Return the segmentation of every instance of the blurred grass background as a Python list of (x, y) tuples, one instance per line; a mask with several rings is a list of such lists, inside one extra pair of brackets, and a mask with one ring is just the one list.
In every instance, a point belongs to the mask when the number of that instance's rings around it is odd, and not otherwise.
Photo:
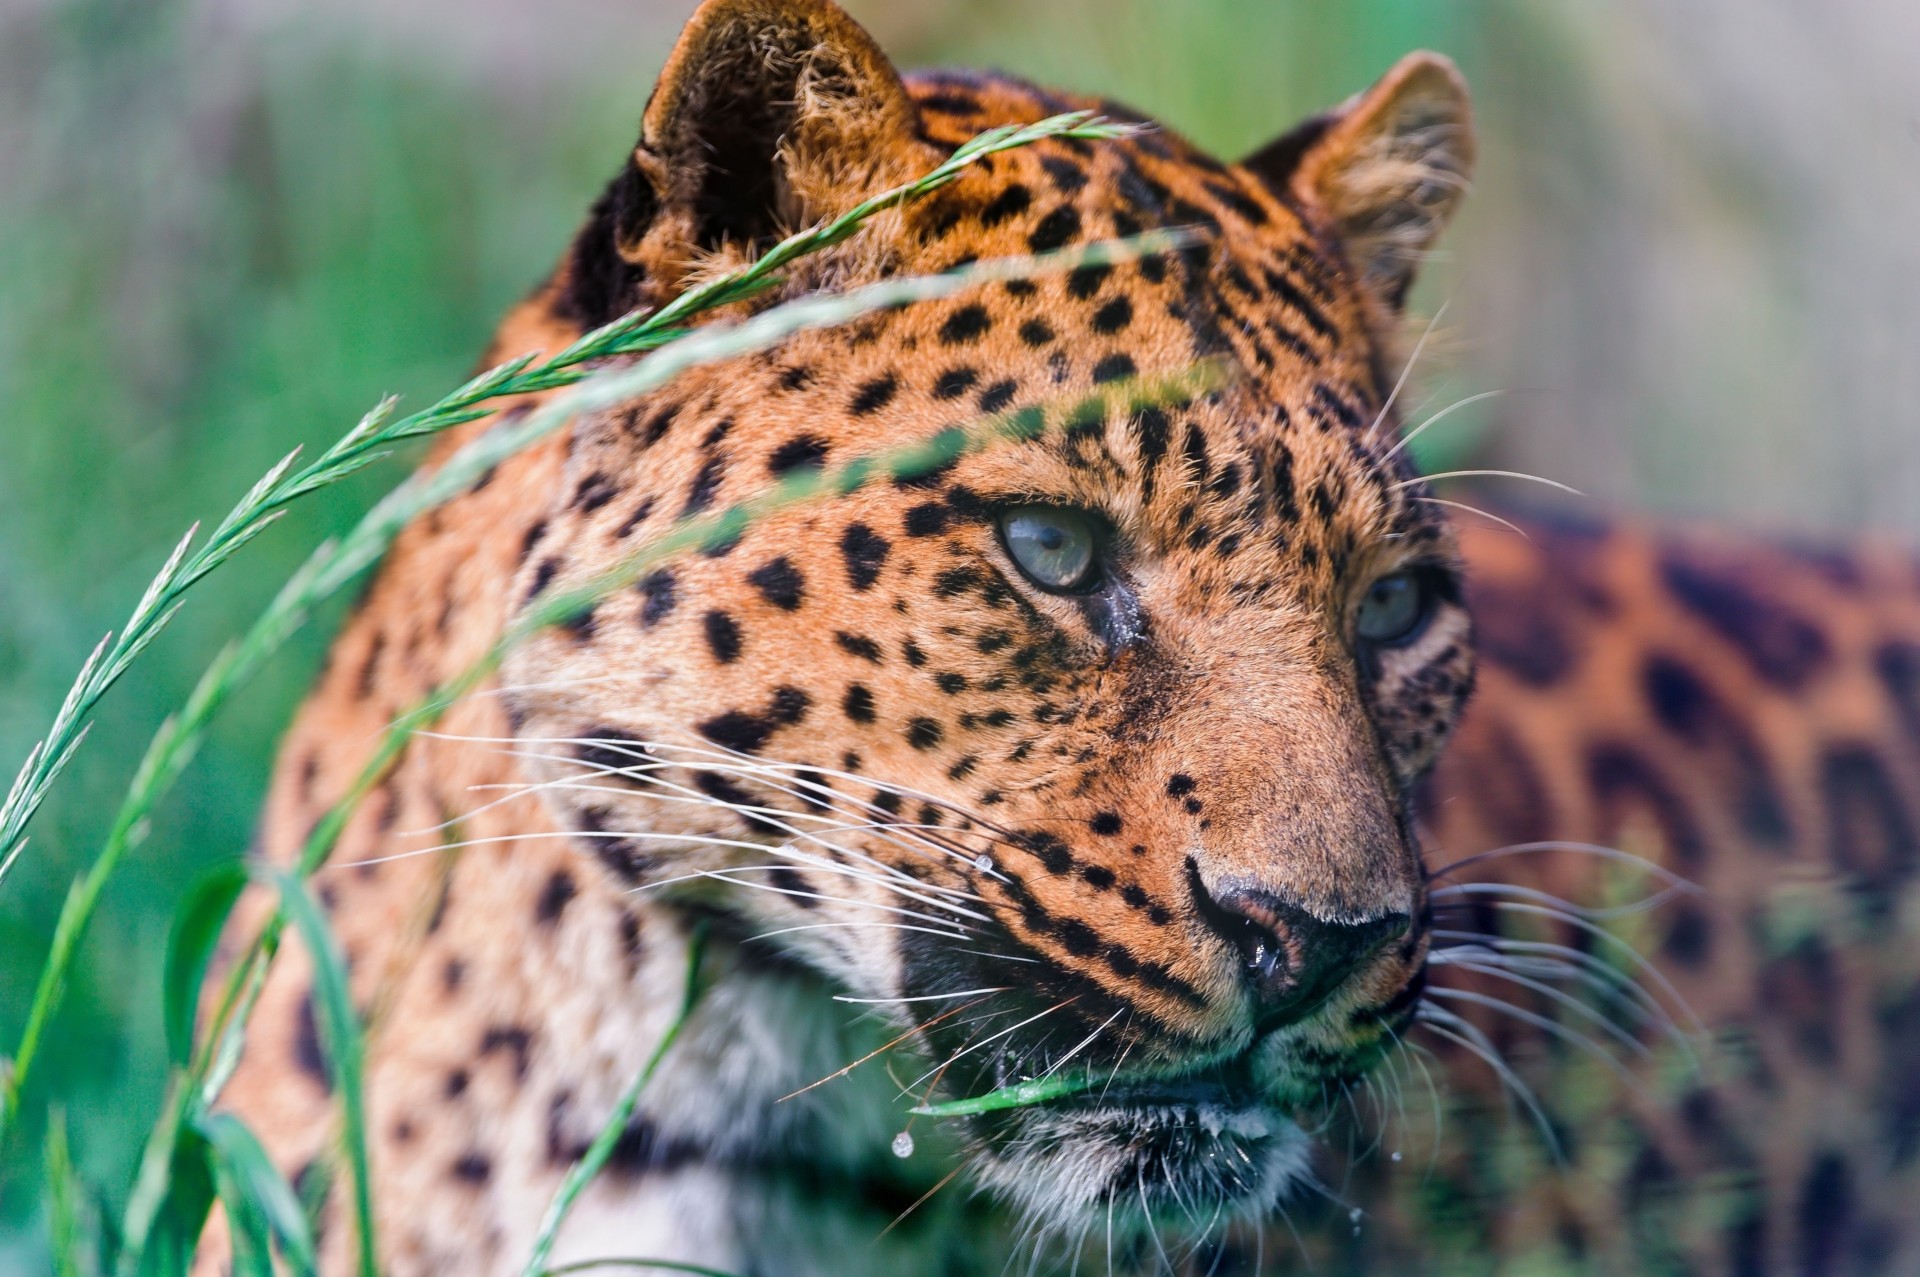
[[(43, 727), (85, 651), (122, 618), (171, 543), (192, 520), (218, 516), (286, 448), (331, 440), (388, 390), (418, 406), (466, 373), (499, 312), (541, 275), (628, 146), (652, 79), (691, 0), (0, 0), (0, 755), (8, 774)], [(1409, 47), (1436, 47), (1459, 60), (1477, 90), (1483, 135), (1480, 189), (1417, 298), (1426, 311), (1451, 297), (1444, 353), (1424, 383), (1436, 406), (1481, 389), (1517, 391), (1435, 429), (1444, 457), (1533, 470), (1620, 504), (1829, 535), (1866, 527), (1920, 535), (1920, 238), (1920, 8), (1889, 0), (1797, 5), (1788, 0), (1378, 0), (1362, 6), (1307, 0), (850, 0), (901, 65), (987, 64), (1128, 101), (1230, 157), (1363, 86)], [(227, 721), (115, 888), (26, 1110), (63, 1103), (87, 1180), (122, 1187), (160, 1094), (159, 957), (177, 894), (200, 868), (246, 848), (272, 748), (324, 645), (325, 619)], [(207, 586), (110, 703), (0, 898), (0, 1034), (14, 1038), (65, 887), (89, 857), (143, 743), (224, 639), (252, 617), (319, 535), (343, 528), (399, 471), (403, 459), (298, 511)], [(0, 1272), (36, 1270), (38, 1125), (0, 1152)]]

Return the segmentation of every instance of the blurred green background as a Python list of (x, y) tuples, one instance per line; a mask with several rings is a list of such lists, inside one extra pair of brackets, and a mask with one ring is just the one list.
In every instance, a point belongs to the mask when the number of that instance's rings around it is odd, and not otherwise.
[[(466, 373), (499, 312), (539, 276), (633, 139), (640, 108), (689, 0), (0, 0), (0, 758), (8, 775), (43, 728), (86, 650), (120, 620), (181, 530), (220, 513), (289, 446), (325, 444), (386, 391), (422, 404)], [(1920, 535), (1920, 356), (1920, 7), (1889, 0), (1800, 5), (1784, 0), (1369, 0), (855, 0), (849, 5), (904, 65), (987, 64), (1129, 101), (1225, 155), (1235, 155), (1367, 83), (1409, 47), (1432, 46), (1457, 58), (1476, 88), (1483, 134), (1480, 189), (1416, 300), (1453, 303), (1419, 397), (1513, 391), (1433, 431), (1442, 457), (1531, 470), (1574, 484), (1604, 501), (1834, 535), (1865, 527)], [(226, 720), (146, 845), (120, 876), (27, 1107), (66, 1106), (84, 1174), (117, 1201), (160, 1093), (159, 957), (178, 892), (200, 868), (245, 849), (277, 732), (314, 669), (329, 617)], [(64, 890), (86, 860), (145, 740), (227, 635), (240, 629), (321, 534), (342, 528), (399, 472), (400, 460), (303, 508), (207, 585), (112, 699), (0, 897), (0, 1036), (13, 1041)], [(0, 1273), (38, 1269), (37, 1120), (0, 1153)]]

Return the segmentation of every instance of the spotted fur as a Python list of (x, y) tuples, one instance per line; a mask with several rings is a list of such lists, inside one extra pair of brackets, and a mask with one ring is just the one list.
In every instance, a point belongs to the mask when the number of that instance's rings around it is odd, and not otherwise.
[[(1920, 774), (1920, 579), (1893, 555), (1832, 558), (1659, 539), (1627, 528), (1541, 529), (1533, 543), (1456, 535), (1396, 444), (1399, 309), (1415, 265), (1462, 192), (1473, 154), (1463, 89), (1444, 60), (1416, 54), (1369, 91), (1236, 165), (1215, 161), (1161, 128), (1119, 141), (1054, 140), (1002, 155), (795, 270), (777, 297), (1171, 226), (1200, 228), (1193, 249), (1011, 284), (793, 339), (772, 355), (696, 373), (529, 451), (402, 535), (283, 748), (265, 825), (268, 855), (289, 856), (397, 710), (473, 660), (533, 597), (590, 578), (681, 517), (722, 508), (788, 475), (1005, 410), (1045, 412), (1043, 436), (765, 520), (729, 543), (681, 557), (514, 653), (499, 678), (418, 739), (355, 818), (320, 883), (370, 1023), (369, 1102), (382, 1246), (395, 1274), (517, 1271), (550, 1195), (651, 1050), (677, 1003), (691, 927), (713, 932), (703, 1003), (563, 1235), (555, 1261), (636, 1254), (747, 1273), (994, 1272), (1009, 1261), (1242, 1272), (1297, 1245), (1336, 1270), (1390, 1271), (1569, 1251), (1631, 1270), (1650, 1253), (1677, 1271), (1841, 1271), (1842, 1257), (1912, 1255), (1899, 1215), (1920, 1118), (1898, 1071), (1913, 1060), (1911, 962), (1867, 957), (1908, 911)], [(982, 128), (1094, 105), (995, 75), (898, 77), (865, 34), (825, 0), (707, 0), (668, 63), (633, 151), (547, 282), (505, 321), (489, 359), (544, 349), (746, 259), (780, 233), (926, 169)], [(1546, 1093), (1568, 1063), (1550, 1033), (1441, 996), (1479, 987), (1456, 938), (1513, 922), (1436, 868), (1473, 851), (1552, 838), (1622, 845), (1707, 887), (1653, 916), (1644, 940), (1710, 1027), (1747, 1033), (1751, 1063), (1646, 1099), (1604, 1088), (1558, 1128), (1569, 1170), (1515, 1175), (1539, 1146), (1510, 1144), (1467, 1055), (1431, 1040), (1463, 1109), (1429, 1180), (1381, 1150), (1341, 1172), (1343, 1093), (1411, 1063), (1398, 1044), (1432, 1022), (1489, 1042)], [(270, 982), (231, 1098), (296, 1172), (326, 1163), (331, 1093), (298, 953)], [(1107, 529), (1104, 576), (1090, 593), (1048, 594), (1023, 577), (996, 530), (1007, 507), (1038, 502), (1092, 511)], [(1067, 1066), (1111, 1072), (1112, 1084), (1079, 1100), (944, 1124), (915, 1119), (911, 1156), (890, 1152), (911, 1095), (963, 1096)], [(1094, 388), (1203, 361), (1229, 371), (1219, 391), (1127, 412), (1063, 411)], [(1481, 879), (1588, 901), (1604, 890), (1595, 857), (1535, 855), (1488, 861)], [(1429, 611), (1403, 643), (1358, 641), (1355, 612), (1375, 581), (1416, 573)], [(1803, 884), (1844, 927), (1776, 938), (1768, 911)], [(1732, 1183), (1708, 1222), (1649, 1227), (1709, 1171)], [(344, 1272), (351, 1241), (337, 1207), (327, 1213), (326, 1262)], [(1284, 1210), (1312, 1217), (1298, 1243), (1272, 1223)], [(897, 1038), (905, 1049), (831, 1076)]]

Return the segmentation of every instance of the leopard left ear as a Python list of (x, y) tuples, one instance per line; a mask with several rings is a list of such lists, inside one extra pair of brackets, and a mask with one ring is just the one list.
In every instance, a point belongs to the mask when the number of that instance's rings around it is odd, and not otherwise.
[(1364, 281), (1386, 305), (1400, 309), (1420, 261), (1450, 219), (1467, 188), (1476, 151), (1468, 89), (1454, 64), (1442, 55), (1424, 51), (1407, 55), (1372, 87), (1333, 110), (1311, 119), (1241, 162), (1246, 167), (1307, 211), (1325, 217)]

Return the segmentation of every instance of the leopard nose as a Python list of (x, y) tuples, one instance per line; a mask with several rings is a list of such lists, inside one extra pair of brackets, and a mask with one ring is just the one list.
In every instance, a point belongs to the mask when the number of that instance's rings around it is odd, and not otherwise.
[(1410, 928), (1410, 915), (1397, 911), (1358, 921), (1327, 921), (1273, 892), (1237, 886), (1214, 896), (1190, 865), (1190, 882), (1197, 905), (1210, 928), (1236, 948), (1255, 995), (1262, 1032), (1294, 1023), (1311, 1013), (1352, 973)]

